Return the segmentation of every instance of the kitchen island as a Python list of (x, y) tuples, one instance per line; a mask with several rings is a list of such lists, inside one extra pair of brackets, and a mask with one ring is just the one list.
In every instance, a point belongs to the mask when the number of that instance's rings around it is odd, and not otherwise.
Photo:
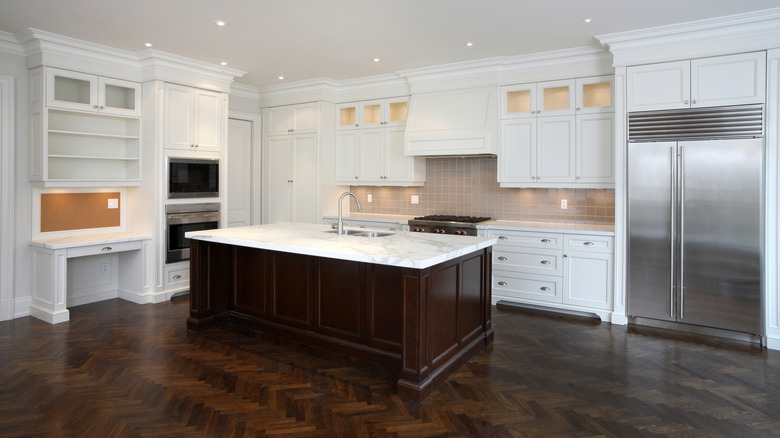
[(186, 236), (191, 239), (191, 306), (187, 326), (189, 330), (198, 331), (225, 324), (233, 324), (260, 330), (289, 338), (321, 348), (383, 364), (398, 369), (397, 394), (410, 399), (420, 400), (470, 357), (492, 342), (491, 311), (491, 246), (497, 242), (495, 238), (397, 232), (384, 236), (338, 235), (324, 225), (304, 224), (271, 224), (258, 226), (190, 232)]

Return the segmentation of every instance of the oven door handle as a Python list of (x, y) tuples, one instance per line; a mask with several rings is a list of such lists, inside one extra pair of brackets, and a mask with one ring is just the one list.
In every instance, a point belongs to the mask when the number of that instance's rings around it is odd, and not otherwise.
[(188, 224), (192, 223), (207, 222), (219, 221), (219, 212), (212, 212), (210, 213), (199, 213), (177, 214), (170, 214), (166, 215), (166, 222), (170, 225)]

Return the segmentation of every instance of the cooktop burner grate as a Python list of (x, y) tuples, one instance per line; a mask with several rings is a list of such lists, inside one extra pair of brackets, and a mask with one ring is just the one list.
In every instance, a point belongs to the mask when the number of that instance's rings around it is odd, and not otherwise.
[(414, 220), (423, 220), (432, 221), (449, 222), (472, 223), (478, 223), (488, 221), (492, 219), (489, 217), (457, 216), (453, 215), (427, 215), (429, 216), (415, 217)]

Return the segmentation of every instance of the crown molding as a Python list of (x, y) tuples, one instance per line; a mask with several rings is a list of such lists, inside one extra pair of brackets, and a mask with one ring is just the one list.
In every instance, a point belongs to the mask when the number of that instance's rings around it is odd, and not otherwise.
[(260, 96), (260, 88), (252, 86), (234, 82), (230, 87), (230, 95), (243, 98), (258, 100)]
[(337, 100), (339, 83), (333, 79), (322, 77), (313, 79), (280, 84), (266, 87), (260, 89), (260, 96), (261, 107), (267, 107), (316, 101), (321, 101), (334, 102)]
[(596, 40), (613, 54), (613, 65), (616, 67), (741, 52), (763, 50), (780, 46), (780, 8), (763, 10), (678, 24), (618, 33), (595, 36)]
[(163, 80), (193, 86), (227, 92), (233, 79), (245, 75), (243, 71), (151, 49), (135, 52), (115, 48), (55, 34), (37, 29), (29, 28), (16, 33), (15, 38), (23, 49), (23, 53), (27, 58), (27, 68), (33, 68), (43, 65), (80, 71), (87, 71), (101, 75), (136, 81)]
[(0, 53), (6, 53), (21, 56), (25, 56), (24, 48), (19, 42), (15, 35), (8, 32), (4, 32), (0, 31)]

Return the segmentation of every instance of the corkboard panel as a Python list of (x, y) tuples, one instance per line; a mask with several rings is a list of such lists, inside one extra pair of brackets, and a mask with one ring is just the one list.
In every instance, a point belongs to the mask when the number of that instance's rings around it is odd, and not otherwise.
[(95, 193), (61, 193), (41, 194), (41, 232), (48, 232), (97, 228), (120, 227), (120, 208), (108, 209), (108, 199), (120, 199), (120, 192), (97, 192)]

